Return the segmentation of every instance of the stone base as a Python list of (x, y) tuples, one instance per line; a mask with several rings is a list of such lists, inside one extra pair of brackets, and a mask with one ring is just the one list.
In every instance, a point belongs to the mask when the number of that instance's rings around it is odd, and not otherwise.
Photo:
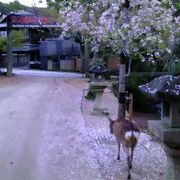
[(104, 115), (109, 113), (109, 110), (106, 108), (93, 108), (93, 110), (91, 112), (92, 115), (95, 115), (104, 116)]
[(166, 146), (165, 145), (165, 149), (167, 156), (167, 167), (166, 176), (166, 180), (180, 180), (180, 148), (179, 150), (175, 149), (172, 149)]
[(167, 157), (167, 163), (166, 180), (180, 180), (180, 128), (170, 128), (166, 126), (160, 121), (148, 121), (148, 129), (157, 137), (164, 143), (164, 147)]
[(167, 126), (166, 126), (160, 121), (148, 121), (148, 128), (154, 135), (160, 139), (163, 143), (172, 148), (179, 149), (180, 147), (180, 128), (171, 128)]

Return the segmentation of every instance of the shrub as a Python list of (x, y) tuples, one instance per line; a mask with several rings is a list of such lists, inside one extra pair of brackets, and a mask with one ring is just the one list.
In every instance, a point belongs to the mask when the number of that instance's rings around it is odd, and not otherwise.
[(6, 38), (2, 37), (0, 37), (0, 51), (4, 51), (6, 48), (7, 42)]
[[(12, 31), (12, 41), (13, 47), (21, 47), (23, 45), (24, 39), (24, 35), (22, 31)], [(7, 42), (7, 38), (5, 37), (0, 37), (0, 51), (4, 51), (6, 50)]]
[[(155, 104), (156, 102), (152, 99), (148, 97), (144, 94), (139, 91), (139, 85), (141, 85), (147, 83), (152, 79), (155, 77), (148, 78), (150, 77), (141, 76), (137, 74), (139, 73), (131, 73), (131, 75), (127, 78), (126, 79), (126, 91), (130, 92), (128, 93), (133, 93), (133, 107), (135, 111), (150, 113), (154, 113), (156, 112), (155, 108)], [(112, 90), (115, 96), (118, 97), (118, 92), (119, 86), (118, 82), (112, 84)]]

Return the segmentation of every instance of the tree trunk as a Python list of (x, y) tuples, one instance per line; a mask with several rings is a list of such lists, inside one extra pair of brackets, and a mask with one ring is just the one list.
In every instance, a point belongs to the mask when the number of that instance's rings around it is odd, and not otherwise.
[(125, 95), (125, 82), (126, 68), (125, 59), (121, 59), (120, 61), (119, 70), (119, 91), (118, 104), (119, 102), (118, 107), (119, 105), (118, 110), (118, 119), (122, 119), (125, 118), (125, 104), (126, 100)]
[(124, 51), (123, 50), (120, 54), (120, 58), (119, 73), (119, 94), (118, 101), (119, 105), (118, 110), (118, 119), (120, 120), (125, 118), (125, 113), (126, 109), (125, 108), (126, 98), (125, 93), (126, 95), (125, 89), (125, 85), (126, 69), (126, 64), (128, 57), (127, 58), (127, 53)]
[(90, 40), (86, 39), (84, 41), (84, 48), (85, 52), (84, 53), (85, 57), (84, 61), (84, 65), (86, 77), (89, 75), (88, 67), (89, 63), (89, 41)]

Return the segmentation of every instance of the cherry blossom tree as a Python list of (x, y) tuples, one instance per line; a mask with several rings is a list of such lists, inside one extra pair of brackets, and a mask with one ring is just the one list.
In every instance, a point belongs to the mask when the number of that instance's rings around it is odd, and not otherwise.
[(163, 56), (169, 58), (171, 54), (172, 45), (175, 40), (175, 35), (180, 31), (179, 22), (179, 17), (174, 17), (175, 8), (170, 0), (101, 0), (97, 1), (91, 0), (84, 1), (76, 1), (70, 6), (66, 6), (60, 13), (63, 21), (62, 26), (64, 32), (75, 31), (89, 37), (92, 45), (92, 51), (97, 52), (104, 46), (109, 47), (114, 51), (112, 52), (120, 58), (119, 75), (119, 117), (125, 117), (125, 87), (126, 67), (126, 63), (129, 63), (130, 68), (131, 56), (135, 54), (139, 54), (139, 60), (145, 61), (145, 60), (153, 62)]

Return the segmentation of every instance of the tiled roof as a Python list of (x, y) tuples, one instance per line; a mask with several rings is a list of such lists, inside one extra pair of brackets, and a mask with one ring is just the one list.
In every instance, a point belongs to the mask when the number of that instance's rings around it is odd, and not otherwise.
[(167, 96), (170, 97), (180, 98), (180, 76), (174, 77), (176, 76), (168, 75), (163, 75), (165, 76), (161, 76), (157, 78), (156, 78), (150, 82), (146, 84), (139, 86), (139, 89), (144, 93), (150, 96), (158, 98), (157, 97)]

